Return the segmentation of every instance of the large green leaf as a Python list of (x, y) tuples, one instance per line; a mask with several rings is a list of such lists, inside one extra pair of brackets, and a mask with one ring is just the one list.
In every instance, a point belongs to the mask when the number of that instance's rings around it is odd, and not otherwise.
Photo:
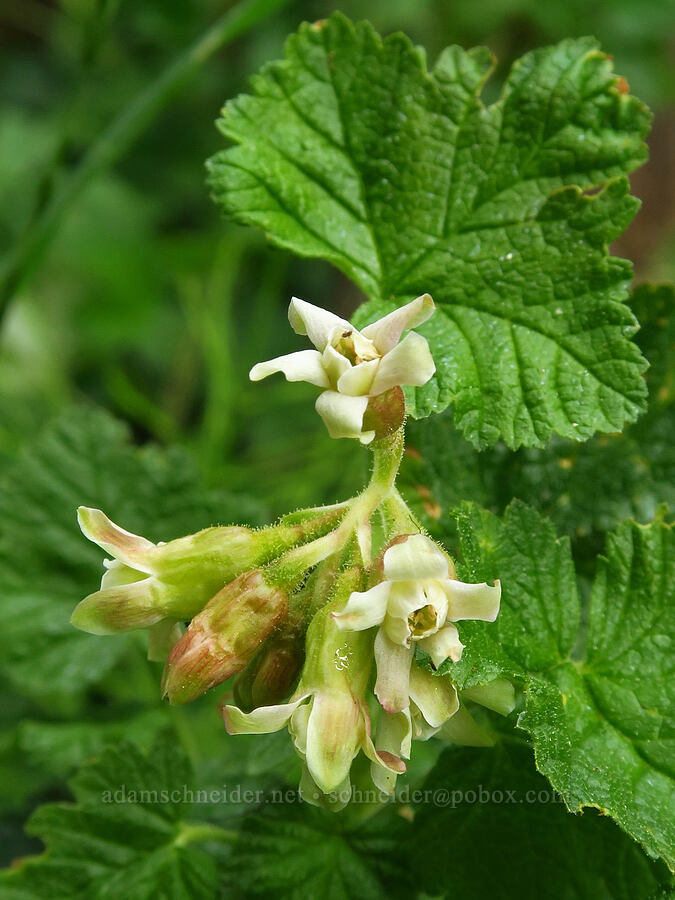
[(574, 811), (590, 805), (608, 813), (651, 854), (659, 855), (675, 868), (675, 822), (672, 813), (675, 796), (675, 691), (672, 648), (675, 644), (675, 558), (672, 528), (658, 520), (646, 527), (627, 521), (608, 539), (606, 558), (600, 557), (591, 598), (590, 619), (583, 654), (573, 653), (579, 634), (580, 612), (568, 540), (557, 540), (552, 525), (531, 509), (514, 502), (502, 520), (467, 503), (458, 519), (465, 565), (464, 575), (474, 581), (502, 578), (503, 604), (496, 624), (466, 623), (460, 628), (468, 646), (460, 664), (450, 666), (459, 684), (486, 682), (500, 673), (524, 682), (526, 706), (518, 724), (533, 736), (537, 765)]
[(524, 448), (512, 455), (502, 446), (479, 453), (467, 446), (447, 413), (432, 419), (409, 423), (406, 455), (399, 480), (407, 498), (428, 527), (446, 537), (451, 510), (467, 497), (494, 511), (501, 511), (515, 496), (549, 516), (558, 530), (573, 537), (576, 558), (583, 554), (592, 564), (603, 532), (614, 528), (622, 519), (633, 516), (642, 523), (653, 520), (657, 507), (664, 502), (675, 508), (675, 383), (673, 360), (675, 341), (675, 291), (671, 285), (652, 286), (644, 283), (636, 288), (629, 303), (642, 324), (635, 340), (650, 364), (646, 379), (649, 393), (648, 411), (621, 433), (595, 436), (584, 444), (556, 437), (545, 449)]
[(446, 750), (423, 786), (421, 795), (427, 799), (417, 809), (410, 840), (409, 858), (422, 885), (430, 895), (462, 896), (476, 900), (571, 900), (650, 900), (656, 890), (670, 882), (666, 867), (647, 858), (642, 851), (609, 820), (591, 811), (577, 817), (569, 815), (560, 797), (533, 768), (530, 748), (504, 742), (493, 749), (453, 748)]
[(253, 81), (253, 93), (228, 102), (218, 125), (237, 144), (210, 160), (210, 181), (215, 197), (235, 220), (263, 228), (273, 242), (303, 256), (320, 256), (344, 270), (373, 300), (358, 312), (359, 326), (415, 295), (429, 290), (440, 307), (422, 331), (429, 339), (438, 370), (432, 382), (407, 397), (413, 415), (423, 416), (454, 403), (456, 420), (466, 436), (481, 448), (502, 437), (509, 446), (545, 444), (552, 431), (581, 441), (597, 430), (615, 431), (638, 414), (644, 404), (643, 361), (631, 339), (636, 323), (624, 302), (631, 265), (607, 255), (606, 245), (621, 233), (637, 210), (623, 175), (644, 162), (648, 112), (632, 98), (592, 39), (571, 40), (524, 56), (511, 71), (498, 102), (485, 108), (479, 95), (493, 64), (489, 50), (448, 47), (429, 71), (422, 51), (398, 34), (382, 40), (366, 22), (355, 25), (337, 13), (324, 22), (304, 26), (287, 41), (285, 60), (267, 65)]
[(129, 648), (128, 640), (98, 637), (79, 632), (70, 625), (69, 619), (76, 602), (99, 586), (102, 569), (101, 551), (82, 537), (75, 518), (78, 505), (100, 507), (127, 528), (157, 540), (168, 540), (216, 523), (259, 517), (259, 509), (245, 498), (204, 490), (189, 459), (179, 451), (162, 452), (153, 447), (138, 450), (131, 445), (126, 427), (100, 410), (76, 409), (66, 414), (30, 445), (16, 463), (8, 467), (0, 484), (0, 614), (3, 626), (0, 632), (0, 665), (5, 676), (21, 692), (36, 698), (76, 694), (106, 673)]
[(278, 805), (248, 820), (245, 824), (228, 866), (227, 883), (235, 897), (268, 897), (276, 895), (292, 900), (303, 900), (308, 897), (330, 900), (383, 900), (392, 893), (386, 891), (376, 872), (377, 865), (386, 864), (386, 858), (395, 852), (393, 841), (385, 834), (375, 834), (365, 837), (353, 829), (345, 828), (337, 816), (310, 809), (285, 806)]
[(218, 840), (222, 832), (207, 827), (199, 833), (188, 819), (192, 804), (184, 801), (193, 787), (191, 769), (185, 758), (173, 747), (174, 741), (167, 737), (153, 747), (146, 758), (132, 744), (122, 743), (85, 767), (71, 783), (76, 802), (47, 805), (39, 808), (28, 822), (27, 830), (45, 840), (48, 849), (43, 855), (27, 859), (1, 877), (0, 894), (7, 900), (41, 900), (50, 897), (117, 899), (150, 900), (160, 897), (170, 900), (211, 900), (217, 894), (218, 876), (213, 859), (192, 845), (192, 839)]

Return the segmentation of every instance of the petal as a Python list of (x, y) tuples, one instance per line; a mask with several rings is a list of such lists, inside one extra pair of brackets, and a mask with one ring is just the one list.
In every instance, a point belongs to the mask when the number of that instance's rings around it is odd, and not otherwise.
[[(407, 725), (406, 721), (407, 713), (400, 713), (389, 718), (403, 721), (403, 728), (399, 728), (400, 733), (397, 747), (396, 734), (391, 739), (392, 750), (378, 742), (377, 749), (372, 740), (370, 716), (366, 705), (362, 704), (364, 732), (362, 748), (367, 758), (371, 760), (371, 775), (377, 787), (385, 793), (392, 793), (395, 785), (397, 776), (406, 772), (406, 765), (399, 755), (401, 745), (405, 738)], [(383, 717), (388, 715), (382, 712)]]
[(427, 723), (433, 727), (439, 727), (459, 709), (459, 703), (456, 689), (448, 676), (437, 676), (413, 663), (410, 673), (410, 697), (418, 707)]
[(443, 724), (438, 732), (438, 737), (459, 745), (478, 747), (486, 747), (495, 745), (495, 738), (488, 732), (479, 726), (464, 706), (461, 707)]
[(351, 799), (352, 790), (349, 776), (336, 788), (328, 794), (322, 792), (312, 777), (305, 762), (302, 767), (302, 772), (299, 787), (299, 794), (302, 800), (312, 805), (334, 812), (338, 812), (345, 808)]
[(316, 350), (304, 350), (278, 357), (268, 361), (259, 363), (253, 366), (249, 373), (250, 381), (258, 381), (278, 372), (282, 372), (289, 382), (305, 381), (322, 388), (330, 387), (330, 383), (322, 364), (322, 355)]
[(352, 397), (340, 394), (334, 391), (328, 390), (320, 394), (315, 405), (317, 411), (324, 421), (330, 436), (334, 438), (358, 438), (363, 441), (370, 434), (370, 441), (375, 433), (362, 432), (363, 418), (368, 402), (368, 397)]
[(384, 629), (380, 627), (373, 646), (377, 669), (377, 677), (374, 691), (383, 708), (389, 713), (397, 713), (407, 708), (409, 704), (409, 677), (413, 653), (413, 649), (391, 642)]
[(424, 638), (419, 642), (419, 646), (427, 653), (431, 656), (432, 661), (435, 667), (439, 668), (448, 657), (454, 662), (458, 662), (461, 657), (464, 646), (460, 641), (458, 632), (456, 627), (451, 624), (447, 624), (434, 634)]
[(429, 538), (421, 534), (408, 535), (405, 541), (393, 545), (385, 552), (383, 560), (385, 578), (390, 581), (411, 581), (427, 579), (447, 580), (449, 569), (448, 559), (436, 544)]
[(147, 577), (130, 584), (104, 589), (91, 594), (83, 599), (75, 608), (70, 621), (77, 628), (92, 634), (102, 635), (115, 634), (149, 627), (157, 623), (167, 616), (171, 598), (163, 584), (153, 577)]
[(330, 614), (340, 629), (347, 630), (364, 630), (382, 623), (386, 612), (391, 585), (386, 582), (382, 582), (369, 590), (364, 592), (352, 592), (342, 612)]
[(466, 619), (477, 619), (491, 622), (495, 621), (499, 612), (501, 593), (501, 586), (498, 580), (493, 586), (486, 583), (476, 584), (469, 584), (450, 579), (441, 583), (449, 601), (448, 621), (458, 621)]
[(337, 383), (338, 392), (350, 396), (363, 396), (368, 395), (371, 391), (371, 387), (381, 362), (379, 359), (372, 360), (360, 363), (351, 367), (341, 375)]
[(361, 333), (366, 337), (373, 341), (379, 352), (383, 355), (389, 352), (398, 342), (403, 331), (414, 328), (426, 321), (433, 314), (435, 307), (430, 294), (424, 294), (407, 304), (397, 309), (363, 329)]
[(140, 535), (136, 535), (121, 528), (114, 523), (99, 509), (83, 507), (79, 507), (77, 515), (80, 528), (84, 535), (114, 557), (130, 567), (151, 575), (152, 569), (149, 562), (150, 556), (157, 546)]
[(399, 713), (390, 714), (383, 710), (380, 713), (377, 724), (375, 743), (378, 750), (385, 750), (409, 760), (411, 753), (412, 729), (411, 718), (409, 708)]
[(293, 740), (294, 745), (297, 751), (304, 759), (306, 754), (307, 734), (308, 724), (312, 706), (312, 702), (298, 706), (290, 716), (289, 727), (289, 731)]
[(145, 573), (137, 569), (132, 568), (122, 563), (116, 559), (111, 560), (104, 560), (105, 571), (101, 580), (101, 589), (105, 589), (122, 586), (134, 583), (147, 577)]
[(436, 735), (440, 727), (433, 727), (428, 724), (416, 704), (411, 699), (410, 708), (412, 725), (413, 737), (415, 741), (425, 742)]
[(307, 693), (293, 702), (289, 703), (258, 708), (248, 713), (244, 713), (237, 706), (225, 705), (222, 712), (226, 728), (229, 734), (240, 734), (247, 733), (260, 734), (278, 731), (286, 725), (294, 712), (307, 698)]
[(434, 374), (436, 370), (426, 339), (416, 333), (412, 332), (405, 337), (403, 341), (381, 359), (379, 368), (373, 381), (370, 391), (373, 396), (380, 394), (397, 385), (405, 385), (420, 386), (426, 384)]
[(352, 367), (352, 363), (329, 344), (321, 354), (322, 364), (323, 368), (330, 382), (330, 387), (336, 389), (339, 378)]
[(390, 583), (390, 592), (387, 613), (384, 620), (383, 627), (392, 642), (405, 646), (409, 646), (411, 637), (411, 629), (409, 623), (409, 616), (427, 605), (426, 597), (420, 583), (414, 581)]
[(333, 792), (348, 777), (351, 764), (358, 751), (360, 740), (361, 711), (358, 703), (350, 693), (345, 691), (323, 691), (315, 694), (307, 728), (306, 762), (310, 773), (319, 788), (325, 793)]
[(401, 757), (410, 758), (412, 727), (410, 712), (406, 709), (399, 713), (391, 715), (381, 709), (377, 724), (375, 746), (377, 750), (378, 758), (371, 763), (370, 771), (374, 783), (380, 791), (390, 794), (394, 792), (397, 776), (401, 773), (401, 769), (390, 765), (383, 764), (383, 759), (389, 761), (391, 757), (398, 761), (397, 765), (402, 764)]
[(508, 715), (515, 708), (515, 690), (513, 684), (505, 679), (497, 679), (485, 685), (469, 688), (461, 692), (463, 696), (504, 716)]
[(293, 296), (289, 307), (288, 315), (291, 326), (295, 332), (301, 335), (307, 335), (318, 350), (323, 351), (330, 340), (332, 334), (337, 327), (352, 331), (352, 327), (350, 323), (328, 311)]

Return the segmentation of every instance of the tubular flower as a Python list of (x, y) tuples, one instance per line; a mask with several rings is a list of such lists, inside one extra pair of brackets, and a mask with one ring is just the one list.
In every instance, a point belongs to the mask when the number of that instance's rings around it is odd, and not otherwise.
[(421, 386), (431, 378), (436, 369), (425, 338), (413, 332), (401, 340), (402, 333), (425, 322), (434, 312), (433, 299), (426, 293), (359, 331), (347, 321), (329, 312), (297, 298), (293, 298), (289, 307), (289, 321), (296, 334), (307, 335), (317, 349), (300, 351), (257, 364), (250, 371), (250, 380), (257, 381), (277, 372), (282, 372), (288, 381), (306, 381), (324, 390), (316, 400), (316, 408), (323, 419), (331, 437), (357, 438), (366, 445), (375, 437), (375, 430), (364, 430), (364, 417), (370, 399), (400, 385)]
[[(330, 528), (335, 516), (342, 514), (339, 506), (304, 511), (308, 519), (294, 515), (274, 526), (256, 531), (240, 526), (215, 526), (166, 543), (156, 544), (115, 524), (99, 509), (79, 507), (78, 520), (83, 534), (113, 558), (104, 560), (104, 571), (100, 589), (83, 599), (74, 610), (71, 621), (76, 627), (94, 634), (112, 634), (135, 629), (151, 628), (152, 644), (170, 648), (181, 635), (176, 622), (189, 620), (203, 609), (210, 599), (228, 583), (243, 572), (268, 561), (316, 533), (321, 534)], [(163, 650), (155, 655), (162, 658)]]
[(371, 737), (370, 717), (365, 698), (372, 661), (372, 641), (369, 635), (344, 635), (336, 626), (330, 615), (333, 603), (316, 613), (310, 625), (307, 636), (307, 656), (299, 685), (288, 703), (258, 708), (247, 714), (234, 706), (226, 705), (222, 711), (228, 733), (268, 733), (288, 726), (296, 748), (304, 763), (303, 793), (308, 801), (317, 800), (310, 792), (314, 787), (324, 794), (336, 793), (342, 797), (349, 793), (349, 772), (354, 759), (362, 749), (376, 769), (397, 774), (404, 772), (406, 767), (401, 759), (386, 749), (376, 750)]
[(368, 591), (352, 593), (342, 611), (332, 615), (340, 629), (361, 631), (380, 625), (374, 646), (377, 669), (375, 692), (385, 709), (390, 713), (399, 712), (407, 708), (411, 694), (411, 664), (416, 642), (431, 658), (436, 669), (449, 657), (454, 661), (460, 660), (463, 648), (454, 622), (466, 619), (496, 620), (501, 594), (500, 584), (466, 584), (451, 577), (449, 559), (432, 540), (421, 534), (413, 534), (388, 548), (383, 555), (383, 580)]

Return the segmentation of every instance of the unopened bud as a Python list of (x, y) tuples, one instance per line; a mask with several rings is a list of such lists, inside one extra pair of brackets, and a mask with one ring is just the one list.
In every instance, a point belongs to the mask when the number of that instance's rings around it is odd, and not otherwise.
[(304, 635), (300, 629), (283, 629), (269, 637), (246, 668), (237, 678), (234, 685), (234, 700), (241, 709), (249, 710), (258, 707), (279, 704), (289, 695), (298, 676), (304, 660)]
[(288, 597), (284, 591), (267, 583), (263, 572), (255, 570), (241, 575), (218, 592), (192, 621), (180, 641), (173, 647), (166, 665), (162, 686), (163, 692), (173, 705), (189, 702), (244, 668), (273, 628), (282, 621), (288, 611)]
[(396, 386), (380, 394), (370, 398), (363, 419), (363, 432), (375, 431), (374, 441), (376, 441), (397, 431), (403, 425), (405, 418), (405, 399), (401, 386)]

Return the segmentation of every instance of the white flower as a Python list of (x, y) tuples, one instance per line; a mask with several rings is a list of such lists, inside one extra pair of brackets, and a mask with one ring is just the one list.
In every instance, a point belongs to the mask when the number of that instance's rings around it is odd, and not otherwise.
[(317, 349), (296, 352), (257, 364), (250, 371), (250, 380), (257, 381), (277, 372), (282, 372), (288, 381), (305, 381), (324, 389), (316, 401), (316, 408), (323, 419), (331, 436), (357, 438), (364, 444), (373, 440), (374, 431), (363, 431), (363, 420), (369, 398), (381, 394), (397, 385), (422, 386), (433, 376), (435, 367), (427, 342), (421, 335), (410, 333), (401, 341), (402, 332), (424, 323), (434, 312), (433, 299), (425, 294), (359, 331), (347, 321), (327, 311), (294, 297), (289, 305), (289, 321), (296, 333), (308, 336)]
[(430, 655), (434, 666), (438, 668), (449, 656), (454, 662), (460, 659), (463, 648), (454, 622), (466, 619), (495, 620), (499, 611), (501, 584), (467, 584), (450, 577), (449, 559), (432, 540), (421, 534), (414, 534), (387, 549), (383, 558), (383, 580), (369, 591), (352, 593), (342, 612), (332, 614), (338, 626), (345, 630), (363, 630), (380, 625), (374, 647), (377, 666), (376, 694), (388, 712), (400, 712), (408, 707), (411, 694), (410, 671), (415, 642)]

